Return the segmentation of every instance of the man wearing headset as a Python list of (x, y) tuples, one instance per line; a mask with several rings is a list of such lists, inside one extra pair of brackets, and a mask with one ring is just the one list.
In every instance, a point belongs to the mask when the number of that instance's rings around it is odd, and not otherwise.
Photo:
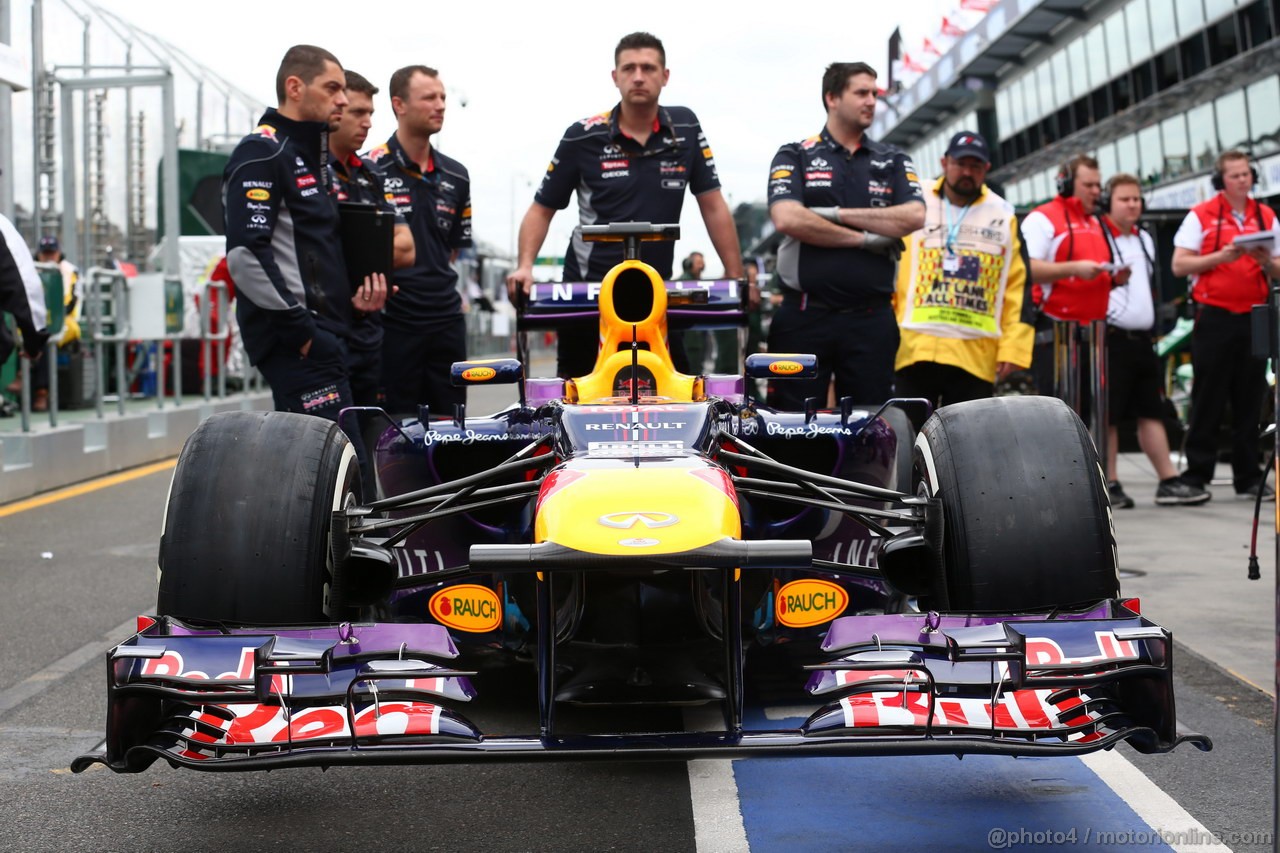
[(1037, 335), (1033, 355), (1032, 371), (1041, 394), (1052, 394), (1053, 387), (1052, 322), (1058, 319), (1085, 323), (1105, 317), (1110, 289), (1127, 281), (1128, 272), (1122, 269), (1112, 274), (1104, 266), (1113, 260), (1099, 220), (1094, 214), (1101, 191), (1101, 175), (1098, 161), (1082, 154), (1064, 164), (1058, 177), (1058, 195), (1031, 212), (1022, 223), (1023, 236), (1029, 256), (1033, 298), (1041, 313), (1036, 322)]
[[(1251, 350), (1250, 310), (1267, 299), (1269, 279), (1280, 274), (1280, 231), (1274, 210), (1249, 197), (1258, 176), (1246, 153), (1232, 149), (1219, 156), (1212, 179), (1217, 195), (1191, 209), (1174, 238), (1173, 274), (1189, 277), (1196, 310), (1192, 341), (1192, 359), (1195, 375), (1186, 443), (1187, 469), (1182, 476), (1186, 482), (1204, 487), (1211, 481), (1216, 463), (1216, 435), (1226, 406), (1232, 409), (1232, 481), (1237, 497), (1275, 499), (1258, 462), (1258, 431), (1265, 388), (1265, 360), (1254, 357)], [(1272, 243), (1246, 247), (1234, 242), (1243, 235), (1271, 232)]]
[(1151, 462), (1159, 479), (1155, 497), (1156, 505), (1192, 505), (1207, 502), (1212, 496), (1203, 486), (1181, 480), (1170, 459), (1170, 449), (1162, 420), (1163, 370), (1154, 348), (1155, 301), (1153, 295), (1155, 248), (1150, 234), (1138, 225), (1143, 209), (1140, 180), (1132, 174), (1118, 173), (1109, 179), (1100, 200), (1105, 236), (1118, 263), (1130, 269), (1129, 281), (1110, 290), (1107, 312), (1107, 366), (1109, 417), (1106, 466), (1113, 507), (1132, 508), (1135, 501), (1123, 492), (1117, 477), (1118, 423), (1131, 417), (1137, 420), (1138, 443)]

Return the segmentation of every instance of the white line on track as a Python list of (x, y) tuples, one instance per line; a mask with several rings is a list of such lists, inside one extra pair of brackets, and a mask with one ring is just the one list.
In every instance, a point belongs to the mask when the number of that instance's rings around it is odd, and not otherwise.
[(1209, 830), (1116, 750), (1081, 755), (1081, 761), (1118, 795), (1141, 819), (1171, 847), (1179, 853), (1206, 851), (1230, 851), (1230, 848), (1216, 841)]
[[(0, 716), (10, 711), (53, 686), (60, 680), (91, 661), (102, 660), (106, 650), (136, 633), (136, 616), (117, 626), (98, 639), (93, 640), (52, 663), (41, 667), (34, 673), (15, 685), (0, 691)], [(143, 613), (146, 609), (139, 609), (137, 613)]]
[[(750, 853), (740, 807), (739, 794), (734, 774), (732, 761), (725, 759), (695, 759), (687, 762), (695, 833), (695, 845), (698, 853)], [(721, 730), (725, 724), (717, 705), (685, 710), (684, 714), (685, 730)]]

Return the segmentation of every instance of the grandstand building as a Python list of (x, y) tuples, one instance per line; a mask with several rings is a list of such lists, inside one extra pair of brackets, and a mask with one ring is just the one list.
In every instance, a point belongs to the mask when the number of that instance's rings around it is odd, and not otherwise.
[[(1165, 247), (1186, 209), (1211, 195), (1210, 176), (1217, 153), (1236, 147), (1252, 153), (1260, 175), (1254, 196), (1274, 203), (1280, 190), (1280, 0), (1000, 0), (908, 85), (897, 84), (883, 99), (870, 135), (910, 151), (923, 176), (940, 173), (939, 160), (952, 133), (973, 128), (985, 134), (994, 149), (990, 178), (1021, 211), (1051, 198), (1060, 164), (1078, 153), (1097, 157), (1104, 177), (1123, 171), (1139, 175), (1145, 185), (1149, 217)], [(1165, 295), (1174, 296), (1172, 275), (1164, 275)]]

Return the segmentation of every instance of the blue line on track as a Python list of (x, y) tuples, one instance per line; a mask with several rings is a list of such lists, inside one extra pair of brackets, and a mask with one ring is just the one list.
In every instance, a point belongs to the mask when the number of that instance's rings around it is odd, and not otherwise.
[[(978, 851), (994, 849), (1029, 850), (1059, 848), (1133, 853), (1135, 836), (1152, 839), (1152, 830), (1123, 800), (1077, 758), (1036, 758), (923, 756), (900, 758), (737, 760), (734, 767), (744, 825), (752, 853), (781, 853), (868, 850)], [(749, 710), (747, 727), (798, 727), (803, 720), (766, 720), (761, 710)], [(1166, 844), (1137, 844), (1146, 851), (1172, 851)], [(1119, 843), (1111, 844), (1097, 833), (1112, 833)]]

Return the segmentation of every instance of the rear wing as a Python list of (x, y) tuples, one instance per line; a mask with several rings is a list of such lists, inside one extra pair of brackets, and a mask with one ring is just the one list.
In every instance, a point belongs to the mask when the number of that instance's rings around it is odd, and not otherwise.
[[(711, 329), (744, 327), (747, 323), (746, 301), (747, 289), (745, 281), (734, 279), (713, 280), (678, 280), (665, 282), (668, 298), (667, 320), (669, 329), (683, 329), (698, 328)], [(594, 327), (599, 321), (598, 297), (601, 287), (599, 282), (546, 282), (531, 284), (529, 292), (519, 311), (517, 325), (518, 331), (543, 330), (569, 327)]]

